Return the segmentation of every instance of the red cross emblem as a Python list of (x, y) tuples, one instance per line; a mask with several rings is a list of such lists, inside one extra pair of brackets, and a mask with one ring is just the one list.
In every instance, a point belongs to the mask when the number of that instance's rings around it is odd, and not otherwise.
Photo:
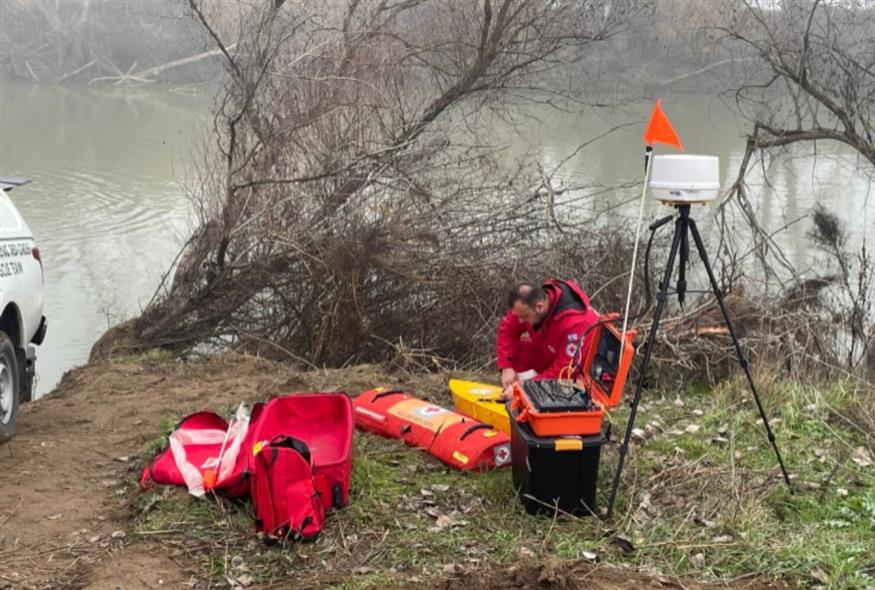
[(505, 444), (495, 449), (495, 453), (494, 456), (496, 465), (502, 465), (506, 463), (510, 460), (511, 455), (510, 450)]

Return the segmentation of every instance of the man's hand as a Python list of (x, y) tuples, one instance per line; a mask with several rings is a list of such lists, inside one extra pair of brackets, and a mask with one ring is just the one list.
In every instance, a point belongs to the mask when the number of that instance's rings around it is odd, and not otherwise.
[(511, 384), (503, 389), (501, 396), (502, 399), (508, 400), (512, 399), (513, 395), (513, 384)]
[(518, 380), (517, 374), (515, 370), (511, 367), (507, 367), (502, 370), (500, 379), (502, 387), (506, 388), (510, 386)]

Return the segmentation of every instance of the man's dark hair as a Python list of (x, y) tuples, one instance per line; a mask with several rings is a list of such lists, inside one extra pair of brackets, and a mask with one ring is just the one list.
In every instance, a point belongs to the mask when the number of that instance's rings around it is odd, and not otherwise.
[(534, 306), (538, 302), (548, 298), (546, 291), (538, 284), (529, 281), (525, 281), (516, 284), (508, 291), (508, 308), (512, 308), (518, 300), (529, 307)]

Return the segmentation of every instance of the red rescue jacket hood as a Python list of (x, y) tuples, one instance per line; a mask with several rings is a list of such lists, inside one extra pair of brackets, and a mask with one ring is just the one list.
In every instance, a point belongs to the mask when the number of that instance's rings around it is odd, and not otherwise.
[(558, 279), (550, 279), (542, 285), (550, 300), (548, 312), (544, 319), (537, 325), (533, 327), (537, 330), (541, 329), (543, 325), (571, 311), (587, 311), (590, 307), (590, 302), (588, 296), (575, 282)]

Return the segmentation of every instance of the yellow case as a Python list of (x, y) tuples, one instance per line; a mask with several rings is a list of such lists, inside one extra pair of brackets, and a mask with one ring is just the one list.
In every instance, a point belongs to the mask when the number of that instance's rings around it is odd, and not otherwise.
[(498, 386), (487, 384), (456, 379), (450, 379), (449, 386), (456, 409), (462, 413), (490, 425), (494, 428), (508, 435), (511, 435), (510, 423), (504, 400), (500, 398), (502, 388)]

